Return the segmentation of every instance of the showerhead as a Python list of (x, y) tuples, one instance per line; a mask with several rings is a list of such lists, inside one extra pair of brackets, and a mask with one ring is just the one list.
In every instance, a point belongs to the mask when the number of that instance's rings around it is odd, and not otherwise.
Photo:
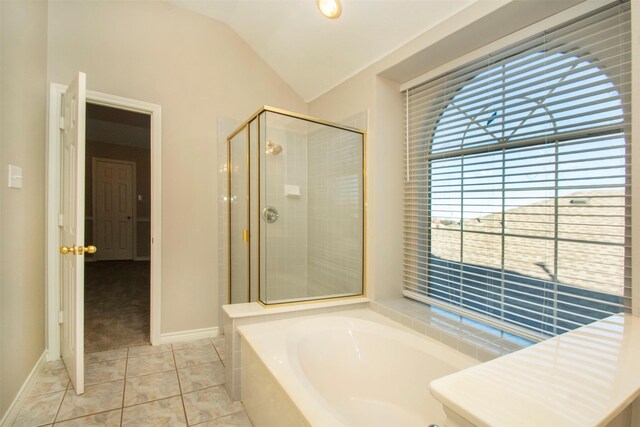
[(281, 153), (282, 149), (281, 145), (276, 144), (271, 141), (272, 140), (267, 140), (266, 145), (266, 153), (269, 154), (277, 155)]

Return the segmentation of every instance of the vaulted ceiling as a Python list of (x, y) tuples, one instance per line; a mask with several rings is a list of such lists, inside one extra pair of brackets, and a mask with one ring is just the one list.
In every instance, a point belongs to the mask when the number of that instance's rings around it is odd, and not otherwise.
[(321, 15), (314, 0), (166, 0), (175, 5), (205, 15), (227, 24), (242, 38), (306, 101), (311, 101), (432, 27), (465, 8), (476, 0), (342, 0), (342, 16), (334, 21)]

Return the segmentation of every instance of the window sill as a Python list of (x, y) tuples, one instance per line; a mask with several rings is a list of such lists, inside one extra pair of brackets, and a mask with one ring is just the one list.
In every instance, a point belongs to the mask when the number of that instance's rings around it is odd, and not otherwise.
[(403, 297), (395, 299), (380, 301), (371, 301), (369, 305), (371, 309), (420, 333), (443, 343), (481, 362), (485, 362), (516, 351), (534, 344), (534, 342), (499, 329), (445, 310)]

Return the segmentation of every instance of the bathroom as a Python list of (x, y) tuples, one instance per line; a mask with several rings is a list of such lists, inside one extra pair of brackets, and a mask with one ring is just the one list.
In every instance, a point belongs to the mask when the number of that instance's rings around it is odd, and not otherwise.
[[(609, 31), (608, 16), (618, 23), (620, 11), (603, 9), (537, 35), (535, 26), (513, 37), (527, 42), (494, 44), (488, 58), (460, 60), (444, 79), (436, 71), (401, 85), (404, 101), (386, 92), (384, 79), (375, 80), (379, 109), (335, 113), (335, 107), (345, 98), (357, 99), (357, 89), (347, 84), (339, 87), (323, 109), (310, 110), (311, 117), (293, 117), (291, 125), (269, 122), (269, 107), (251, 117), (232, 134), (219, 152), (237, 150), (237, 135), (247, 147), (250, 169), (239, 171), (221, 160), (220, 199), (235, 210), (243, 197), (250, 201), (246, 217), (219, 215), (219, 230), (231, 244), (229, 270), (220, 269), (233, 294), (235, 287), (251, 290), (244, 300), (228, 299), (223, 287), (221, 299), (234, 303), (222, 308), (227, 355), (234, 355), (226, 370), (226, 388), (232, 398), (241, 400), (254, 425), (444, 425), (452, 427), (515, 425), (585, 425), (634, 426), (640, 423), (633, 401), (638, 395), (638, 372), (627, 359), (633, 354), (636, 323), (631, 313), (629, 266), (631, 261), (624, 236), (631, 235), (631, 222), (625, 216), (629, 136), (613, 131), (600, 138), (594, 127), (583, 147), (576, 136), (592, 123), (609, 126), (629, 121), (629, 100), (620, 84), (629, 79), (629, 71), (599, 62), (559, 50), (568, 33), (587, 46), (597, 43), (585, 34)], [(324, 164), (312, 132), (294, 129), (307, 121), (333, 120), (324, 125), (362, 134), (361, 149), (367, 162), (361, 175), (365, 221), (347, 228), (366, 227), (363, 252), (362, 300), (352, 294), (356, 276), (343, 285), (346, 298), (335, 301), (335, 289), (321, 295), (290, 290), (286, 298), (269, 298), (284, 281), (281, 274), (294, 274), (293, 287), (304, 290), (313, 273), (294, 269), (314, 261), (313, 244), (307, 241), (306, 260), (284, 255), (284, 265), (270, 258), (270, 245), (282, 255), (281, 244), (300, 255), (299, 232), (287, 233), (288, 221), (297, 219), (288, 206), (301, 200), (312, 206), (317, 195), (303, 185), (293, 201), (289, 192), (302, 163), (311, 178), (313, 163)], [(369, 136), (386, 132), (402, 131), (406, 146), (401, 154), (388, 147), (371, 155)], [(340, 211), (328, 209), (323, 218), (329, 225), (322, 234), (339, 260), (353, 257), (327, 230), (340, 224)], [(295, 166), (281, 156), (288, 151), (281, 129), (303, 137), (296, 142), (306, 144), (307, 155)], [(423, 344), (386, 327), (389, 320), (440, 344), (420, 354), (415, 350)], [(511, 152), (489, 147), (498, 134), (514, 146)], [(385, 288), (393, 274), (402, 274), (404, 290)], [(387, 169), (402, 162), (396, 176), (375, 176), (381, 164)], [(359, 157), (344, 153), (340, 164), (359, 163)], [(550, 134), (572, 133), (549, 147)], [(522, 99), (534, 99), (549, 106), (544, 111)], [(627, 371), (633, 385), (613, 379)], [(233, 246), (247, 250), (245, 258), (234, 257)], [(540, 123), (550, 118), (554, 130), (541, 130)], [(577, 75), (588, 75), (588, 93)], [(532, 71), (542, 68), (546, 86)], [(245, 226), (250, 237), (243, 247), (241, 238)], [(501, 98), (501, 108), (484, 100)], [(353, 192), (351, 203), (359, 203), (360, 193)], [(342, 192), (330, 188), (335, 202)], [(235, 182), (249, 189), (238, 194)], [(608, 357), (619, 361), (611, 364), (601, 362)], [(348, 277), (349, 267), (337, 267)], [(250, 272), (239, 279), (236, 270)], [(540, 45), (550, 53), (539, 56)], [(395, 102), (396, 116), (388, 114)], [(544, 134), (544, 144), (533, 140)]]
[[(413, 314), (435, 320), (415, 323), (415, 328), (467, 356), (473, 352), (477, 362), (486, 362), (523, 346), (531, 347), (532, 337), (509, 331), (487, 350), (481, 337), (495, 333), (476, 318), (465, 320), (434, 309), (430, 315), (421, 312), (424, 303), (401, 296), (407, 289), (404, 210), (407, 175), (406, 136), (407, 91), (440, 75), (602, 7), (607, 2), (553, 1), (540, 8), (535, 2), (456, 2), (458, 9), (446, 16), (439, 1), (419, 9), (437, 18), (430, 28), (423, 28), (412, 42), (381, 49), (367, 66), (330, 81), (325, 89), (294, 90), (300, 82), (279, 78), (280, 71), (257, 54), (251, 38), (236, 36), (233, 24), (224, 24), (166, 2), (55, 2), (30, 4), (28, 19), (36, 24), (14, 31), (30, 31), (26, 49), (39, 52), (24, 59), (34, 71), (29, 80), (13, 80), (31, 88), (32, 103), (39, 109), (20, 111), (23, 122), (38, 124), (15, 141), (43, 141), (46, 133), (45, 108), (50, 82), (65, 83), (79, 70), (86, 71), (89, 89), (162, 104), (162, 241), (160, 297), (157, 307), (161, 321), (151, 343), (162, 345), (187, 336), (197, 339), (226, 335), (223, 305), (228, 302), (228, 278), (224, 276), (224, 223), (219, 222), (225, 206), (220, 196), (227, 138), (263, 104), (344, 127), (365, 131), (363, 190), (362, 294), (366, 301), (355, 298), (332, 301), (345, 312), (345, 304), (361, 310), (363, 305), (390, 321), (414, 327)], [(12, 142), (11, 126), (3, 128), (3, 162), (23, 165), (25, 188), (3, 190), (3, 247), (2, 336), (2, 414), (6, 415), (24, 383), (48, 347), (52, 310), (47, 310), (47, 268), (42, 251), (20, 255), (11, 248), (43, 247), (42, 237), (47, 230), (44, 220), (47, 176), (41, 164), (46, 157), (45, 143)], [(553, 245), (545, 247), (532, 279), (550, 282), (549, 276), (562, 274), (562, 266), (554, 265)], [(630, 292), (637, 282), (630, 272), (636, 259), (624, 256), (630, 263), (623, 274), (632, 313), (637, 313), (638, 297)], [(297, 200), (294, 187), (286, 200), (295, 203), (305, 198), (305, 183), (300, 179), (282, 182), (277, 195), (284, 196), (284, 185), (298, 186), (301, 196)], [(295, 306), (274, 305), (263, 309), (280, 316), (295, 308), (338, 310), (306, 303)], [(342, 18), (320, 21), (327, 28), (336, 28), (352, 16), (344, 0)], [(477, 119), (491, 127), (502, 125), (499, 112), (492, 118), (495, 109)], [(271, 141), (284, 149), (268, 159), (281, 162), (289, 152), (275, 136)], [(516, 227), (507, 217), (506, 225), (492, 219), (484, 227)], [(576, 207), (590, 206), (588, 197), (571, 197)], [(456, 333), (453, 340), (447, 332), (455, 326), (471, 333)], [(78, 21), (80, 37), (65, 31)], [(631, 38), (634, 65), (637, 60), (637, 38)], [(19, 221), (13, 212), (38, 212)], [(492, 274), (502, 267), (499, 255), (496, 264), (488, 264)], [(501, 246), (490, 246), (489, 254), (500, 254)], [(4, 5), (4, 18), (17, 12)], [(20, 52), (5, 50), (9, 58), (20, 57)], [(235, 357), (235, 347), (226, 350), (227, 357)], [(590, 398), (604, 400), (608, 397), (595, 393)], [(637, 88), (626, 93), (637, 100)], [(632, 32), (640, 20), (631, 18)], [(442, 216), (441, 224), (457, 218)], [(10, 92), (3, 92), (3, 99), (13, 99)], [(557, 398), (569, 408), (572, 402)], [(12, 80), (22, 75), (14, 69)], [(634, 0), (630, 11), (637, 16)], [(207, 49), (217, 55), (202, 55)]]

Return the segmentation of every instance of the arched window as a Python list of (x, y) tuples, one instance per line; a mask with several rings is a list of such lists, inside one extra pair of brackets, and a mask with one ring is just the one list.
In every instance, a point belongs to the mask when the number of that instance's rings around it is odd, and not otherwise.
[[(415, 203), (407, 213), (411, 226), (422, 231), (407, 233), (418, 250), (407, 252), (405, 274), (407, 290), (447, 304), (480, 313), (541, 334), (557, 334), (629, 308), (630, 299), (630, 225), (629, 134), (628, 69), (623, 65), (626, 54), (617, 12), (608, 11), (611, 21), (593, 19), (573, 24), (581, 27), (573, 33), (563, 30), (559, 41), (547, 33), (542, 43), (530, 40), (482, 61), (473, 63), (442, 78), (438, 84), (431, 82), (408, 93), (409, 113), (407, 189)], [(579, 43), (567, 38), (567, 33), (579, 39)], [(586, 40), (591, 33), (600, 38)]]

